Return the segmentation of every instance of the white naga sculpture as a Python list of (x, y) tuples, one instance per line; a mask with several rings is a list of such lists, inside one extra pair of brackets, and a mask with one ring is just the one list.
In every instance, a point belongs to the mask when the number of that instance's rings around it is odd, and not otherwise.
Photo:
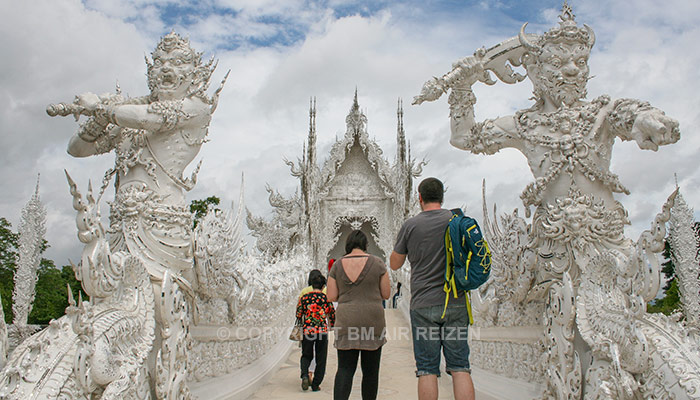
[[(613, 198), (613, 193), (630, 193), (609, 169), (614, 139), (634, 140), (640, 148), (652, 150), (680, 139), (677, 121), (645, 102), (632, 99), (613, 100), (605, 94), (589, 102), (584, 100), (589, 76), (588, 58), (595, 39), (592, 28), (577, 26), (570, 8), (565, 2), (558, 26), (541, 35), (526, 34), (524, 24), (519, 35), (454, 63), (452, 72), (426, 82), (413, 104), (435, 100), (450, 90), (451, 145), (475, 153), (491, 154), (510, 146), (524, 153), (535, 179), (521, 194), (528, 218), (535, 207), (531, 225), (515, 213), (503, 218), (503, 228), (494, 222), (484, 221), (498, 262), (493, 268), (492, 280), (479, 291), (481, 302), (475, 301), (483, 327), (540, 326), (540, 343), (528, 346), (516, 343), (474, 341), (475, 365), (507, 374), (506, 369), (516, 370), (514, 378), (546, 382), (543, 398), (580, 399), (700, 398), (700, 349), (697, 336), (664, 315), (647, 315), (645, 305), (656, 295), (659, 285), (659, 257), (675, 192), (652, 225), (636, 243), (623, 236), (623, 226), (629, 223), (624, 207)], [(534, 87), (535, 105), (512, 115), (476, 123), (474, 113), (475, 97), (470, 87), (478, 81), (491, 85), (496, 83), (490, 72), (508, 84), (526, 79), (510, 67), (523, 65)], [(506, 366), (494, 366), (489, 358)]]

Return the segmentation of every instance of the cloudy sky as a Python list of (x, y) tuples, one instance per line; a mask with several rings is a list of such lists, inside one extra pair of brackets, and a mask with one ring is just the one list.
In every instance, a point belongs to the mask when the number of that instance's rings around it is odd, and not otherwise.
[[(239, 197), (241, 174), (245, 174), (246, 205), (256, 214), (268, 214), (265, 182), (289, 195), (298, 187), (282, 158), (299, 158), (308, 130), (309, 97), (316, 96), (319, 155), (322, 162), (336, 137), (345, 133), (345, 119), (357, 87), (360, 105), (367, 116), (370, 135), (376, 139), (391, 163), (395, 150), (397, 99), (404, 99), (405, 129), (415, 157), (429, 160), (423, 175), (443, 178), (447, 185), (446, 207), (465, 205), (481, 217), (481, 181), (486, 178), (488, 200), (504, 212), (520, 206), (519, 193), (533, 179), (523, 156), (514, 149), (491, 156), (478, 156), (450, 147), (447, 98), (415, 107), (409, 104), (427, 78), (448, 72), (453, 61), (513, 36), (525, 21), (531, 33), (542, 33), (556, 24), (561, 4), (559, 0), (425, 0), (397, 1), (325, 0), (218, 0), (196, 1), (170, 0), (0, 0), (1, 59), (0, 64), (0, 214), (18, 227), (21, 209), (33, 193), (37, 174), (41, 174), (40, 195), (47, 209), (47, 238), (51, 246), (46, 255), (60, 265), (79, 258), (80, 249), (63, 169), (67, 169), (84, 190), (89, 180), (99, 183), (105, 170), (113, 165), (112, 154), (77, 160), (65, 153), (67, 142), (78, 126), (72, 118), (49, 118), (44, 111), (48, 104), (69, 101), (80, 92), (111, 93), (118, 82), (125, 94), (139, 96), (147, 93), (144, 58), (171, 29), (190, 39), (194, 48), (220, 60), (212, 81), (212, 91), (228, 70), (232, 70), (210, 128), (210, 140), (199, 154), (203, 161), (198, 186), (187, 195), (190, 200), (216, 195), (227, 205)], [(683, 0), (628, 0), (624, 1), (576, 0), (570, 2), (579, 24), (586, 23), (596, 31), (597, 41), (590, 62), (589, 98), (603, 94), (647, 100), (681, 122), (681, 141), (656, 152), (640, 150), (634, 142), (616, 142), (611, 169), (633, 193), (617, 197), (627, 207), (632, 223), (627, 233), (635, 239), (649, 224), (675, 186), (674, 173), (689, 205), (700, 210), (700, 138), (696, 127), (700, 126), (700, 2)], [(476, 87), (478, 120), (506, 115), (530, 105), (531, 85), (527, 83)]]

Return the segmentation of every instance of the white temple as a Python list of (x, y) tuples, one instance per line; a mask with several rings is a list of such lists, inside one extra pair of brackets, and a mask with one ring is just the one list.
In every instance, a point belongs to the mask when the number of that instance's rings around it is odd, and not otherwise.
[(366, 233), (369, 240), (368, 251), (386, 261), (393, 248), (393, 242), (402, 222), (412, 212), (416, 212), (417, 205), (413, 188), (413, 179), (419, 176), (424, 162), (417, 163), (411, 156), (404, 132), (402, 104), (399, 100), (397, 112), (397, 148), (394, 163), (390, 166), (378, 144), (368, 136), (366, 117), (360, 108), (356, 92), (349, 112), (346, 118), (346, 131), (344, 136), (335, 142), (322, 168), (317, 165), (316, 99), (311, 101), (309, 131), (302, 157), (296, 162), (287, 161), (293, 175), (300, 180), (301, 199), (296, 195), (290, 199), (284, 199), (269, 187), (270, 203), (275, 209), (275, 214), (280, 222), (277, 226), (284, 226), (289, 230), (286, 234), (272, 233), (270, 226), (261, 219), (249, 215), (248, 224), (258, 240), (258, 247), (263, 251), (275, 246), (270, 241), (308, 244), (314, 267), (323, 270), (328, 260), (343, 257), (345, 238), (355, 228)]
[[(300, 182), (300, 191), (288, 199), (268, 187), (274, 216), (269, 220), (248, 214), (246, 219), (260, 251), (247, 250), (242, 236), (243, 192), (235, 209), (209, 212), (194, 230), (184, 194), (195, 186), (198, 166), (190, 178), (182, 175), (204, 144), (223, 84), (212, 94), (207, 93), (215, 61), (204, 61), (179, 34), (171, 33), (162, 38), (146, 63), (150, 93), (134, 98), (113, 94), (81, 93), (74, 102), (48, 106), (49, 116), (86, 116), (69, 142), (68, 152), (77, 158), (113, 153), (116, 165), (106, 172), (98, 195), (88, 183), (85, 197), (67, 173), (68, 186), (76, 214), (77, 237), (85, 246), (74, 273), (90, 299), (71, 299), (65, 315), (12, 350), (0, 375), (0, 399), (204, 399), (245, 398), (272, 376), (293, 345), (287, 339), (296, 300), (311, 268), (323, 269), (328, 259), (342, 256), (344, 239), (351, 229), (362, 229), (370, 239), (369, 252), (387, 259), (400, 224), (417, 209), (412, 180), (421, 174), (423, 163), (412, 159), (405, 135), (401, 100), (397, 112), (397, 150), (393, 165), (387, 161), (377, 143), (369, 138), (366, 119), (355, 96), (346, 119), (346, 135), (337, 140), (322, 168), (318, 165), (315, 99), (311, 103), (309, 132), (301, 160), (287, 163)], [(527, 214), (488, 215), (485, 197), (482, 225), (493, 255), (492, 278), (472, 294), (476, 324), (470, 328), (471, 360), (485, 394), (506, 399), (700, 399), (700, 269), (691, 211), (676, 188), (649, 227), (636, 241), (623, 236), (628, 214), (612, 193), (629, 193), (609, 167), (616, 138), (636, 142), (641, 149), (651, 150), (680, 141), (678, 122), (644, 101), (600, 96), (587, 101), (588, 59), (596, 38), (591, 27), (577, 25), (571, 8), (565, 3), (558, 25), (542, 35), (521, 34), (457, 61), (446, 75), (428, 80), (414, 103), (434, 100), (449, 92), (452, 145), (467, 152), (491, 154), (510, 146), (524, 153), (535, 179), (520, 194)], [(473, 84), (496, 84), (492, 75), (511, 85), (528, 79), (533, 85), (536, 103), (507, 117), (476, 122)], [(666, 222), (670, 224), (669, 233), (685, 317), (647, 314), (645, 304), (657, 295)], [(107, 228), (99, 212), (102, 191), (113, 179), (116, 185)], [(407, 283), (410, 268), (392, 278)], [(528, 75), (516, 74), (511, 67), (523, 65)], [(0, 336), (0, 362), (7, 342)]]

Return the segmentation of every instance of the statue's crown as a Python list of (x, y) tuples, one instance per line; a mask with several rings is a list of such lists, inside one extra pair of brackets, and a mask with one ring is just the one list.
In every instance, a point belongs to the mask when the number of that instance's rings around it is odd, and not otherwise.
[(565, 2), (562, 7), (562, 11), (559, 17), (559, 26), (555, 26), (543, 35), (540, 40), (540, 44), (551, 42), (570, 41), (583, 43), (592, 48), (593, 42), (591, 41), (592, 31), (584, 25), (584, 27), (578, 27), (571, 7)]
[(176, 50), (181, 50), (188, 53), (196, 54), (194, 50), (191, 47), (188, 38), (183, 38), (179, 35), (173, 31), (163, 37), (162, 37), (155, 50), (152, 52), (152, 56), (154, 56), (159, 52), (163, 52), (167, 53)]
[(520, 34), (520, 42), (531, 52), (539, 52), (544, 45), (548, 43), (557, 43), (566, 42), (581, 43), (590, 49), (595, 44), (595, 35), (592, 29), (586, 25), (582, 27), (577, 26), (573, 12), (571, 8), (565, 0), (562, 7), (562, 11), (559, 17), (559, 26), (556, 26), (546, 32), (533, 42), (527, 39), (524, 32), (525, 27), (527, 23), (522, 26)]

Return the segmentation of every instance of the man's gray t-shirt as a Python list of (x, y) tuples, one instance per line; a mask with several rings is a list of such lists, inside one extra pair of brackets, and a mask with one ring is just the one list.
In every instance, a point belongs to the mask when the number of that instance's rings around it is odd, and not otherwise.
[[(444, 305), (445, 299), (444, 284), (445, 262), (445, 231), (452, 214), (450, 210), (440, 209), (424, 211), (406, 221), (400, 229), (394, 250), (396, 253), (406, 255), (411, 266), (411, 301), (410, 308), (415, 309), (440, 305)], [(450, 304), (456, 300), (451, 292), (450, 297)], [(462, 291), (459, 296), (464, 304)]]

